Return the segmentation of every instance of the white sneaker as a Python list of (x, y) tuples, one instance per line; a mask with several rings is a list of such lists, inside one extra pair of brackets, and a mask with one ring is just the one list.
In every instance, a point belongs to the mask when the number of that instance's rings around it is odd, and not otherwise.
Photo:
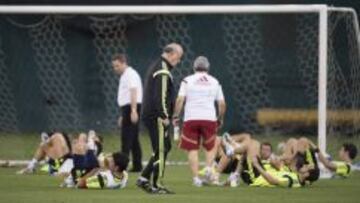
[(74, 183), (72, 175), (67, 176), (64, 180), (64, 181), (60, 186), (60, 187), (65, 188), (73, 188), (75, 187), (75, 183)]
[(215, 172), (212, 174), (212, 178), (211, 183), (212, 185), (221, 186), (220, 179), (220, 173), (219, 172)]
[(93, 130), (89, 130), (88, 135), (88, 139), (95, 139), (96, 135), (96, 132)]
[(212, 182), (210, 181), (214, 178), (212, 177), (215, 171), (214, 172), (213, 168), (207, 167), (205, 167), (205, 177), (204, 175), (206, 182)]
[(228, 179), (229, 183), (230, 183), (230, 187), (238, 187), (239, 183), (239, 173), (231, 173)]
[(41, 138), (41, 143), (46, 143), (46, 142), (49, 138), (49, 136), (46, 132), (42, 132), (40, 136)]
[(16, 172), (16, 174), (20, 175), (27, 174), (31, 174), (35, 173), (35, 169), (33, 168), (25, 167), (27, 168), (24, 168)]
[(233, 156), (235, 152), (235, 150), (233, 146), (226, 142), (224, 142), (225, 146), (225, 154), (229, 157)]
[(203, 185), (203, 181), (198, 177), (194, 177), (193, 180), (193, 185), (197, 187), (202, 187)]
[(228, 133), (224, 133), (222, 137), (222, 142), (225, 148), (225, 154), (230, 157), (233, 155), (234, 155), (235, 151), (233, 146), (229, 143), (232, 141), (230, 135)]

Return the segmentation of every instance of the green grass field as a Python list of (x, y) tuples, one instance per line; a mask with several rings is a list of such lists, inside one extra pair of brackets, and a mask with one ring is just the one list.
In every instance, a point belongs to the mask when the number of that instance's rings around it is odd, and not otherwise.
[[(29, 203), (52, 202), (62, 203), (73, 202), (92, 202), (96, 203), (103, 202), (109, 203), (116, 202), (142, 202), (140, 203), (153, 202), (159, 203), (196, 202), (215, 202), (219, 203), (238, 202), (329, 202), (360, 202), (360, 173), (355, 171), (349, 179), (320, 180), (310, 187), (297, 189), (275, 188), (253, 188), (242, 185), (237, 188), (219, 187), (208, 187), (196, 188), (191, 185), (191, 177), (190, 172), (187, 166), (169, 166), (166, 172), (165, 183), (177, 193), (174, 195), (161, 196), (157, 195), (149, 195), (138, 189), (135, 185), (137, 174), (131, 174), (128, 187), (122, 190), (84, 190), (59, 188), (60, 180), (54, 177), (38, 173), (34, 175), (16, 175), (15, 172), (18, 168), (0, 168), (0, 202), (12, 203), (23, 202)], [(38, 135), (32, 135), (22, 136), (16, 135), (2, 134), (0, 137), (0, 159), (30, 159), (32, 152), (38, 141)], [(340, 146), (342, 142), (347, 141), (355, 143), (359, 146), (360, 138), (337, 138), (335, 137), (328, 140), (329, 151), (334, 154), (336, 148)], [(118, 149), (119, 144), (118, 137), (114, 135), (107, 135), (105, 138), (106, 146), (105, 144), (106, 151), (113, 151)], [(186, 160), (185, 154), (174, 147), (169, 160)], [(147, 159), (149, 155), (149, 142), (146, 136), (143, 136), (142, 141), (144, 148), (144, 159)], [(261, 140), (270, 140), (274, 143), (285, 138), (281, 136), (273, 136), (271, 137), (257, 137)]]

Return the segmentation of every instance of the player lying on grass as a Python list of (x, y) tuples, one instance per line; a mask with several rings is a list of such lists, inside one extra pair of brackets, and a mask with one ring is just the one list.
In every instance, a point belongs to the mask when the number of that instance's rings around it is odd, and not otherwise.
[[(79, 136), (71, 141), (69, 137), (66, 133), (55, 132), (57, 133), (41, 133), (41, 141), (39, 145), (35, 151), (33, 158), (26, 167), (18, 172), (18, 174), (33, 173), (37, 166), (40, 161), (48, 159), (49, 167), (51, 174), (56, 174), (69, 173), (73, 166), (72, 157), (72, 150), (73, 146), (79, 143), (77, 139), (83, 136)], [(89, 131), (89, 134), (86, 139), (86, 142), (89, 148), (92, 149), (95, 154), (98, 155), (102, 152), (102, 139), (93, 131)]]
[(73, 163), (73, 167), (70, 173), (62, 173), (63, 176), (67, 177), (61, 187), (74, 187), (77, 182), (78, 178), (89, 177), (95, 174), (100, 170), (100, 166), (97, 155), (99, 155), (96, 149), (94, 140), (96, 139), (96, 133), (89, 133), (89, 135), (82, 133), (80, 133), (77, 139), (73, 140), (72, 147), (72, 154), (71, 152)]
[(94, 150), (89, 146), (88, 137), (84, 134), (80, 134), (78, 138), (75, 142), (73, 146), (73, 154), (72, 154), (74, 166), (70, 174), (66, 174), (67, 176), (62, 186), (65, 187), (74, 187), (75, 185), (79, 188), (108, 188), (112, 189), (125, 187), (128, 179), (128, 175), (126, 171), (128, 164), (129, 160), (125, 154), (118, 152), (102, 156), (97, 157)]
[[(225, 154), (224, 148), (221, 142), (221, 138), (217, 137), (216, 141), (217, 155), (215, 162), (217, 163), (212, 171), (213, 174), (215, 174), (213, 177), (212, 183), (218, 184), (218, 180), (220, 173), (230, 173), (228, 180), (223, 185), (229, 185), (232, 187), (237, 187), (239, 182), (240, 173), (241, 167), (241, 162), (242, 158), (241, 155), (235, 155), (230, 157)], [(264, 167), (269, 169), (271, 168), (270, 161), (273, 156), (272, 146), (269, 142), (265, 142), (260, 144), (260, 160)], [(211, 176), (205, 166), (205, 168), (200, 171), (200, 174), (205, 177), (206, 182), (211, 182)]]
[(303, 137), (298, 139), (292, 138), (288, 139), (286, 143), (284, 144), (281, 143), (280, 146), (283, 145), (282, 150), (282, 154), (279, 158), (283, 161), (286, 166), (288, 166), (293, 159), (297, 156), (298, 159), (302, 159), (302, 162), (304, 162), (304, 164), (303, 168), (307, 170), (309, 173), (309, 175), (306, 180), (310, 183), (312, 183), (318, 180), (320, 175), (320, 170), (317, 162), (316, 155), (317, 151), (314, 144), (308, 139)]
[(64, 160), (56, 174), (56, 175), (66, 178), (62, 186), (67, 187), (72, 187), (76, 185), (80, 188), (121, 188), (125, 187), (128, 179), (128, 176), (125, 170), (128, 164), (128, 159), (123, 153), (115, 153), (105, 156), (99, 156), (99, 161), (97, 157), (102, 150), (102, 145), (98, 143), (101, 139), (94, 131), (90, 131), (88, 135), (80, 133), (78, 137), (70, 142), (69, 137), (63, 133), (53, 133), (46, 138), (43, 134), (41, 143), (37, 149), (34, 157), (27, 167), (20, 171), (21, 174), (26, 173), (33, 173), (38, 162), (48, 157), (55, 160)]
[(216, 172), (221, 173), (231, 174), (236, 170), (240, 156), (228, 157), (225, 153), (221, 143), (221, 137), (217, 137), (216, 136), (214, 149), (216, 153), (214, 163), (213, 161), (213, 166), (211, 167), (206, 166), (202, 169), (198, 173), (201, 178), (202, 182), (205, 184), (213, 184), (217, 185), (221, 183), (214, 179), (214, 174), (216, 174)]
[[(290, 160), (289, 165), (290, 170), (279, 170), (283, 167), (276, 167), (278, 170), (265, 170), (265, 168), (262, 164), (260, 160), (260, 143), (252, 138), (247, 134), (242, 134), (233, 136), (225, 135), (223, 141), (227, 157), (228, 156), (232, 156), (235, 154), (242, 154), (242, 160), (241, 177), (244, 182), (252, 186), (271, 187), (277, 186), (286, 187), (299, 187), (304, 184), (305, 180), (309, 175), (308, 169), (304, 167), (304, 163), (301, 158), (297, 155)], [(277, 164), (274, 164), (274, 166), (282, 164), (281, 163)]]
[(105, 156), (99, 160), (100, 169), (95, 172), (93, 171), (84, 175), (77, 180), (77, 188), (86, 189), (105, 189), (103, 188), (112, 189), (117, 189), (126, 187), (128, 180), (128, 175), (126, 171), (128, 165), (129, 159), (124, 153), (116, 152)]
[(356, 158), (357, 154), (357, 148), (354, 144), (350, 143), (344, 143), (338, 153), (338, 155), (340, 159), (340, 161), (331, 161), (325, 157), (325, 155), (312, 143), (311, 142), (312, 147), (318, 152), (318, 157), (321, 163), (328, 169), (332, 172), (334, 173), (333, 176), (337, 176), (345, 178), (350, 176), (351, 171), (352, 161)]

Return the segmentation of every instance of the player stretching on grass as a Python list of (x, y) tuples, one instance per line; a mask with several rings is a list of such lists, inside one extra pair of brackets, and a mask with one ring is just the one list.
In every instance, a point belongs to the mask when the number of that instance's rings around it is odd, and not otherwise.
[(62, 174), (67, 176), (62, 186), (65, 187), (72, 187), (76, 186), (79, 188), (109, 188), (114, 189), (119, 188), (123, 188), (127, 185), (128, 176), (126, 170), (129, 160), (127, 154), (118, 152), (106, 155), (105, 157), (101, 154), (98, 158), (95, 152), (89, 144), (88, 139), (92, 137), (82, 133), (74, 142), (73, 146), (72, 155), (74, 166), (72, 169), (70, 174)]
[(46, 132), (41, 134), (41, 142), (35, 151), (33, 158), (29, 163), (27, 167), (17, 172), (19, 174), (25, 174), (34, 173), (39, 161), (43, 160), (48, 157), (53, 160), (58, 160), (60, 165), (58, 172), (61, 173), (69, 173), (73, 166), (72, 157), (71, 158), (72, 149), (72, 145), (68, 135), (65, 133), (55, 132), (57, 133), (49, 133), (49, 136)]
[(126, 187), (128, 180), (128, 175), (126, 171), (128, 164), (129, 160), (126, 154), (119, 152), (117, 152), (104, 156), (103, 159), (99, 160), (100, 169), (96, 173), (88, 174), (82, 177), (77, 180), (77, 188), (88, 189), (120, 189)]
[(349, 176), (351, 172), (352, 161), (356, 158), (357, 154), (357, 148), (354, 144), (350, 143), (344, 143), (338, 153), (340, 160), (341, 161), (332, 161), (328, 160), (325, 156), (316, 146), (312, 144), (312, 148), (313, 147), (318, 151), (319, 159), (327, 169), (334, 173), (334, 176), (337, 176), (345, 178), (349, 177)]
[[(230, 157), (225, 154), (224, 148), (221, 142), (221, 137), (217, 137), (215, 146), (217, 150), (216, 164), (214, 165), (212, 173), (216, 175), (217, 173), (221, 174), (222, 173), (231, 173), (225, 183), (221, 184), (225, 186), (237, 187), (239, 184), (240, 173), (241, 171), (242, 156), (237, 154)], [(260, 146), (260, 160), (262, 164), (266, 170), (274, 170), (272, 163), (274, 156), (272, 149), (272, 145), (267, 142), (263, 142)], [(205, 168), (198, 172), (201, 176), (205, 176), (204, 180), (210, 183), (215, 184), (220, 184), (217, 179), (216, 178), (210, 179), (206, 176)]]
[(252, 186), (267, 187), (272, 187), (276, 186), (285, 187), (299, 187), (303, 185), (306, 179), (309, 175), (307, 168), (303, 168), (304, 162), (297, 156), (293, 157), (289, 163), (290, 170), (266, 170), (262, 164), (260, 160), (260, 143), (252, 138), (247, 134), (243, 134), (231, 136), (227, 134), (225, 134), (223, 142), (227, 156), (231, 156), (235, 154), (240, 154), (243, 156), (242, 161), (241, 176), (244, 182)]
[(311, 140), (308, 139), (304, 137), (298, 139), (292, 138), (288, 139), (286, 143), (284, 145), (283, 143), (282, 152), (283, 154), (279, 157), (284, 163), (285, 165), (289, 165), (292, 159), (296, 156), (304, 162), (304, 168), (306, 167), (309, 173), (309, 175), (306, 180), (310, 183), (312, 183), (318, 180), (320, 176), (320, 171), (317, 160), (316, 156), (317, 150), (313, 147), (314, 145)]

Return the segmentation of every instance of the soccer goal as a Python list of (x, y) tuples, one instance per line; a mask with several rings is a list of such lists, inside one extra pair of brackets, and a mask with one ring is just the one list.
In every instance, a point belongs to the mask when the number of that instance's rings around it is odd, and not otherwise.
[(110, 61), (113, 54), (117, 52), (127, 52), (132, 65), (144, 76), (147, 67), (160, 53), (161, 48), (168, 42), (176, 41), (184, 46), (185, 54), (182, 62), (174, 71), (174, 78), (177, 84), (183, 77), (192, 72), (192, 62), (197, 55), (206, 55), (210, 59), (211, 71), (222, 83), (228, 105), (225, 129), (235, 132), (244, 131), (261, 134), (286, 133), (317, 135), (321, 150), (326, 151), (326, 135), (360, 135), (360, 102), (359, 29), (358, 18), (354, 9), (330, 7), (325, 5), (230, 5), (226, 6), (0, 6), (0, 113), (0, 131), (34, 131), (44, 129), (82, 129), (93, 128), (101, 130), (116, 130), (117, 111), (116, 100), (118, 78), (113, 74)]

